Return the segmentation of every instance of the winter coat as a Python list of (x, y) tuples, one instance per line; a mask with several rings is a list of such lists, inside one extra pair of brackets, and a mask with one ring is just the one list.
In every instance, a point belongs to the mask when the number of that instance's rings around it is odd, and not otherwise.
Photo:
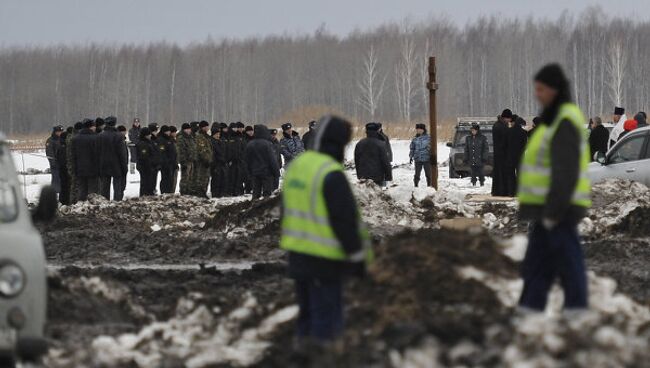
[(56, 158), (55, 156), (57, 166), (60, 170), (60, 175), (68, 174), (67, 161), (67, 145), (69, 141), (67, 138), (68, 134), (67, 132), (64, 132), (59, 139), (60, 145), (59, 149), (56, 152)]
[(254, 125), (254, 138), (247, 146), (245, 152), (245, 159), (248, 170), (251, 176), (266, 177), (280, 177), (279, 169), (270, 133), (267, 127), (263, 125)]
[(305, 133), (302, 137), (302, 141), (303, 143), (304, 149), (309, 149), (311, 148), (311, 144), (314, 137), (314, 131), (313, 129), (309, 129), (309, 131)]
[(124, 137), (113, 127), (107, 126), (101, 134), (97, 135), (98, 139), (99, 163), (99, 175), (103, 177), (119, 177), (126, 176), (128, 169), (128, 158), (124, 150)]
[(589, 142), (591, 153), (592, 159), (595, 152), (601, 152), (606, 153), (609, 139), (610, 133), (603, 125), (599, 125), (592, 130), (589, 137)]
[(195, 163), (197, 160), (197, 149), (196, 144), (195, 137), (192, 133), (188, 134), (182, 131), (177, 135), (177, 152), (178, 162), (183, 166), (189, 165)]
[(174, 170), (178, 168), (178, 161), (176, 143), (172, 137), (162, 134), (156, 141), (157, 146), (160, 154), (160, 164), (162, 168)]
[(98, 153), (98, 136), (91, 130), (87, 128), (83, 128), (73, 139), (73, 155), (75, 176), (80, 177), (99, 177), (99, 166), (97, 161)]
[(393, 160), (393, 155), (392, 146), (391, 146), (389, 137), (382, 131), (379, 131), (379, 134), (382, 140), (384, 141), (388, 157), (390, 163), (391, 162), (392, 164)]
[(519, 125), (516, 125), (506, 131), (506, 146), (507, 150), (506, 163), (506, 167), (518, 169), (520, 164), (521, 159), (525, 150), (528, 138), (527, 132)]
[(65, 139), (66, 140), (65, 145), (66, 160), (68, 175), (72, 177), (75, 176), (74, 161), (73, 140), (78, 134), (77, 132), (73, 132), (73, 134), (68, 134)]
[(464, 162), (472, 166), (482, 166), (486, 164), (488, 160), (489, 152), (489, 143), (487, 137), (483, 135), (480, 132), (475, 135), (469, 134), (465, 139)]
[(211, 140), (213, 154), (212, 167), (213, 170), (219, 167), (226, 165), (225, 148), (225, 142), (221, 139), (216, 139), (212, 137)]
[(281, 150), (281, 146), (280, 142), (276, 138), (272, 138), (271, 142), (272, 142), (275, 154), (275, 156), (278, 162), (279, 167), (282, 168), (282, 161)]
[(508, 180), (505, 167), (506, 167), (507, 151), (507, 136), (508, 128), (505, 122), (499, 116), (496, 123), (492, 126), (493, 150), (494, 165), (492, 173), (492, 190), (491, 192), (493, 196), (503, 196), (508, 195)]
[(202, 131), (196, 134), (195, 138), (197, 150), (197, 161), (204, 167), (208, 168), (212, 165), (213, 155), (211, 137), (206, 133)]
[(133, 128), (129, 129), (128, 134), (129, 141), (135, 145), (140, 141), (140, 132), (141, 128), (139, 127), (131, 127)]
[(378, 132), (372, 131), (368, 131), (367, 137), (358, 142), (355, 148), (355, 165), (358, 179), (370, 179), (378, 184), (383, 182), (392, 180), (392, 169), (386, 148), (385, 142), (381, 137)]
[(424, 133), (424, 134), (416, 136), (410, 143), (410, 149), (409, 158), (415, 162), (419, 162), (420, 163), (425, 162), (429, 162), (431, 158), (431, 140), (428, 134)]
[(284, 158), (286, 164), (287, 164), (305, 150), (303, 143), (298, 133), (294, 131), (290, 137), (287, 133), (283, 133), (283, 137), (280, 142), (281, 146), (281, 153)]
[(136, 166), (138, 171), (148, 173), (158, 170), (160, 165), (160, 157), (159, 150), (155, 142), (149, 139), (141, 139), (136, 146), (138, 154), (137, 155), (137, 164)]
[(619, 122), (614, 126), (610, 133), (609, 140), (612, 143), (608, 146), (611, 148), (611, 146), (615, 143), (621, 138), (621, 134), (625, 132), (624, 125), (626, 120), (628, 120), (627, 117), (624, 113), (620, 118)]
[(56, 158), (58, 154), (62, 147), (61, 138), (56, 136), (57, 135), (53, 134), (46, 140), (46, 155), (49, 162), (50, 167), (54, 169), (59, 167)]

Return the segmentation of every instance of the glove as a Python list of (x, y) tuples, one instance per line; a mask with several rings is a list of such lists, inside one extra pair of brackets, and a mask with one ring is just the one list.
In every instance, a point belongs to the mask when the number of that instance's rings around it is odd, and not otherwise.
[(409, 164), (413, 164), (413, 158), (410, 158)]
[(559, 223), (555, 220), (549, 218), (545, 218), (542, 220), (542, 224), (544, 228), (548, 231), (550, 231), (554, 229), (558, 224)]

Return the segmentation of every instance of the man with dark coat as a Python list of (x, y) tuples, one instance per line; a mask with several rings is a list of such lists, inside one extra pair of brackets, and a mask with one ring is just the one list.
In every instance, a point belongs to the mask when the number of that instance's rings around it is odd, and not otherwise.
[(210, 190), (212, 198), (222, 198), (225, 194), (227, 174), (227, 169), (224, 146), (224, 143), (221, 139), (221, 126), (218, 124), (211, 127), (211, 141), (213, 154), (213, 158), (211, 168)]
[(244, 159), (242, 163), (244, 169), (242, 170), (243, 176), (244, 193), (248, 194), (252, 193), (252, 186), (250, 170), (247, 166), (247, 162), (245, 156), (245, 151), (246, 147), (254, 138), (254, 130), (253, 126), (246, 126), (244, 132), (244, 141), (245, 145), (243, 147), (244, 151), (243, 156)]
[(98, 134), (102, 133), (104, 131), (105, 125), (105, 121), (103, 118), (99, 117), (98, 116), (95, 120), (96, 128), (95, 133)]
[(140, 119), (136, 117), (133, 119), (133, 123), (131, 128), (128, 133), (129, 142), (130, 158), (130, 170), (131, 174), (135, 174), (135, 165), (137, 161), (137, 150), (136, 146), (139, 141), (140, 135)]
[(393, 162), (393, 154), (392, 147), (390, 143), (390, 139), (384, 132), (382, 123), (376, 123), (379, 127), (379, 134), (385, 144), (390, 164), (391, 163)]
[(73, 204), (78, 201), (79, 193), (79, 189), (78, 184), (76, 179), (75, 160), (73, 138), (77, 136), (84, 127), (84, 123), (80, 122), (76, 122), (73, 127), (72, 134), (67, 135), (65, 144), (66, 154), (66, 160), (69, 179), (69, 192), (70, 190), (69, 199), (69, 204)]
[(308, 125), (308, 130), (307, 132), (303, 134), (302, 139), (303, 144), (305, 149), (310, 149), (311, 141), (313, 140), (314, 136), (314, 132), (316, 125), (316, 121), (310, 121)]
[(78, 188), (78, 201), (86, 201), (89, 194), (98, 192), (99, 177), (98, 154), (98, 137), (95, 133), (95, 121), (91, 120), (86, 120), (84, 127), (73, 139), (73, 158), (74, 162), (75, 178)]
[(207, 133), (210, 129), (209, 123), (206, 121), (201, 121), (199, 124), (199, 131), (195, 136), (197, 151), (197, 160), (194, 172), (195, 173), (193, 181), (193, 194), (197, 196), (207, 198), (207, 193), (210, 177), (210, 173), (213, 157), (212, 139)]
[(356, 146), (354, 154), (355, 160), (356, 171), (358, 179), (369, 179), (379, 186), (381, 186), (387, 181), (392, 181), (392, 169), (386, 148), (385, 142), (381, 137), (379, 133), (379, 125), (376, 123), (367, 123), (366, 130), (367, 137), (359, 141)]
[(599, 152), (606, 153), (609, 139), (610, 133), (607, 128), (602, 125), (602, 120), (599, 116), (592, 119), (592, 127), (591, 132), (589, 136), (589, 143), (592, 162), (595, 153)]
[(244, 194), (244, 187), (245, 169), (244, 154), (246, 143), (243, 132), (244, 126), (240, 123), (232, 123), (229, 127), (229, 137), (227, 142), (229, 158), (229, 191), (232, 196), (239, 196)]
[(282, 125), (283, 137), (280, 142), (281, 144), (281, 152), (284, 159), (284, 163), (286, 167), (295, 157), (296, 157), (305, 150), (303, 143), (298, 133), (294, 131), (291, 123), (286, 123)]
[(254, 130), (254, 138), (247, 146), (245, 152), (245, 158), (250, 177), (252, 188), (252, 198), (257, 199), (262, 196), (266, 197), (270, 196), (273, 191), (274, 179), (280, 176), (280, 169), (276, 159), (275, 153), (268, 128), (264, 125), (255, 125)]
[[(127, 143), (127, 136), (128, 132), (126, 127), (123, 125), (118, 125), (117, 130), (122, 139), (123, 144), (122, 149), (124, 153), (124, 154), (128, 159), (130, 152), (129, 154), (129, 149)], [(119, 181), (121, 185), (122, 190), (122, 194), (123, 194), (126, 188), (127, 180), (127, 173), (125, 172), (123, 176), (119, 178)]]
[(59, 125), (54, 127), (53, 127), (51, 136), (46, 140), (46, 155), (49, 162), (50, 169), (51, 175), (51, 185), (54, 189), (56, 193), (61, 193), (61, 184), (60, 165), (58, 164), (57, 157), (61, 148), (62, 150), (61, 136), (63, 132), (63, 127)]
[(183, 123), (181, 127), (181, 131), (177, 138), (177, 155), (180, 166), (180, 195), (188, 195), (192, 194), (192, 181), (197, 160), (197, 150), (195, 136), (192, 132), (192, 126), (188, 123)]
[(141, 128), (139, 142), (137, 146), (138, 152), (138, 156), (137, 169), (140, 174), (140, 197), (147, 196), (153, 196), (155, 191), (156, 181), (156, 174), (159, 168), (160, 163), (159, 158), (159, 150), (154, 141), (152, 141), (152, 135), (149, 127)]
[(128, 158), (124, 150), (124, 141), (123, 136), (116, 130), (116, 118), (112, 116), (105, 118), (106, 126), (103, 132), (98, 135), (100, 187), (100, 194), (110, 201), (110, 189), (112, 180), (113, 192), (113, 199), (120, 202), (123, 198), (123, 189), (122, 178), (125, 177), (128, 171)]
[[(273, 145), (275, 156), (278, 162), (278, 166), (281, 170), (283, 168), (282, 164), (281, 147), (280, 142), (277, 137), (278, 131), (277, 129), (272, 129), (270, 130), (271, 136), (271, 141)], [(275, 190), (279, 189), (279, 183), (280, 177), (276, 177), (275, 179), (274, 177), (274, 184), (273, 189)]]
[(464, 157), (465, 163), (471, 167), (471, 182), (474, 187), (478, 181), (482, 187), (484, 184), (485, 178), (483, 169), (488, 160), (489, 152), (489, 144), (486, 136), (480, 133), (480, 126), (477, 124), (473, 124), (470, 130), (470, 135), (466, 136)]
[(506, 166), (507, 150), (507, 134), (508, 124), (512, 121), (513, 115), (511, 109), (505, 109), (500, 116), (497, 117), (497, 121), (492, 128), (492, 132), (494, 156), (494, 163), (492, 175), (493, 180), (492, 185), (492, 196), (507, 196), (507, 182), (505, 164)]
[(507, 152), (505, 169), (506, 175), (506, 195), (513, 198), (517, 192), (517, 173), (519, 169), (521, 159), (526, 147), (528, 136), (527, 132), (523, 128), (526, 124), (525, 120), (520, 117), (516, 117), (516, 119), (510, 123), (507, 131), (506, 142)]
[(424, 170), (427, 186), (431, 185), (432, 174), (430, 160), (431, 162), (431, 139), (426, 130), (426, 125), (420, 123), (416, 125), (416, 137), (411, 141), (409, 155), (410, 163), (415, 163), (414, 187), (418, 187), (420, 181), (421, 173)]
[(175, 172), (178, 168), (176, 143), (171, 136), (171, 130), (168, 125), (163, 125), (160, 130), (159, 138), (156, 141), (160, 154), (161, 159), (160, 168), (161, 175), (160, 188), (160, 194), (167, 194), (174, 193), (174, 186), (173, 181)]

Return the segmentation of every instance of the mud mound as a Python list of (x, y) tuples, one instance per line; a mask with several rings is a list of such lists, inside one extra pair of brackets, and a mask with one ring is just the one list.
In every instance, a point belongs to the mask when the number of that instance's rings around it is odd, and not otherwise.
[(645, 237), (650, 236), (650, 229), (648, 225), (648, 219), (650, 219), (650, 206), (644, 206), (642, 207), (638, 207), (629, 212), (626, 216), (621, 219), (620, 222), (612, 227), (613, 230), (624, 234), (629, 237)]
[(581, 226), (582, 232), (590, 236), (612, 233), (626, 233), (631, 230), (632, 235), (649, 236), (650, 231), (643, 231), (642, 221), (650, 211), (650, 189), (641, 183), (615, 179), (609, 179), (593, 186), (592, 191), (593, 206), (589, 213), (589, 218), (584, 220)]
[(260, 200), (246, 201), (221, 208), (206, 224), (206, 228), (231, 234), (257, 233), (264, 234), (277, 233), (279, 226), (281, 208), (281, 197), (278, 195), (267, 198), (264, 198)]

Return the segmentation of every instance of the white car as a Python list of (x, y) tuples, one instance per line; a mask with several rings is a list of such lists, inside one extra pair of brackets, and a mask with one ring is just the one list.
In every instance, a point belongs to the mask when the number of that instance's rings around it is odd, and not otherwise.
[(56, 194), (49, 186), (43, 189), (40, 203), (33, 213), (29, 211), (23, 198), (20, 186), (7, 141), (0, 132), (0, 367), (13, 367), (17, 361), (37, 362), (47, 350), (44, 329), (46, 317), (47, 288), (45, 255), (41, 237), (31, 221), (37, 220), (46, 220), (53, 217), (57, 207)]
[(607, 153), (601, 152), (594, 153), (595, 162), (591, 163), (588, 169), (588, 176), (593, 183), (597, 183), (608, 178), (617, 178), (630, 180), (640, 182), (650, 187), (650, 127), (639, 128), (628, 133), (615, 144)]

